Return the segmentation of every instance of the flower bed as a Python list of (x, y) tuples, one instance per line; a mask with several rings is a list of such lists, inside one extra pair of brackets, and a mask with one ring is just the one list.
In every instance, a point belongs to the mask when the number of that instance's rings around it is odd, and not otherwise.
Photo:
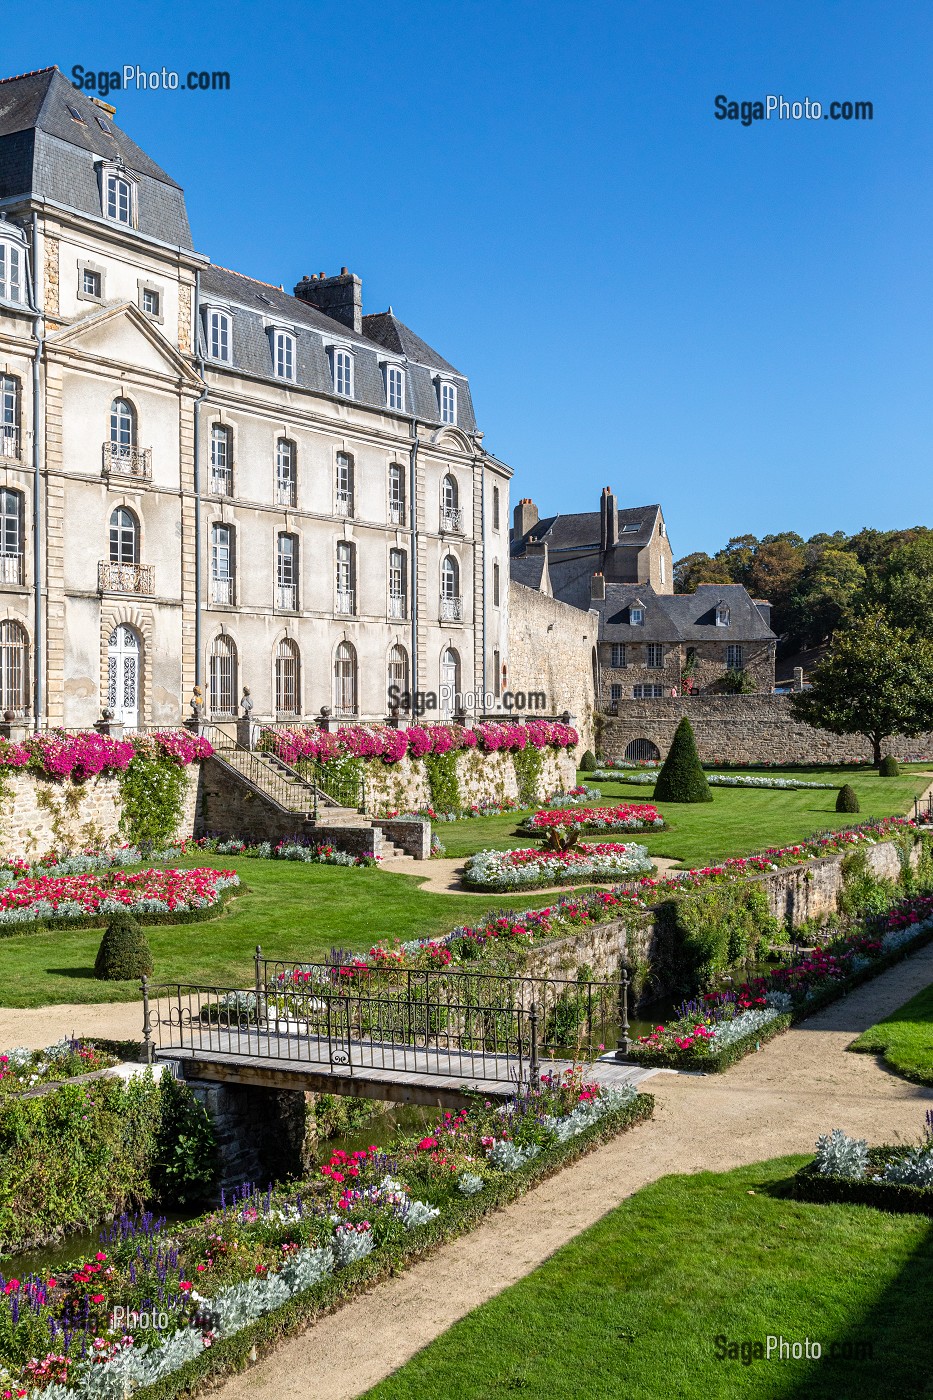
[(211, 916), (226, 895), (239, 885), (239, 878), (234, 871), (203, 868), (192, 870), (146, 870), (132, 874), (117, 869), (103, 878), (95, 874), (23, 876), (0, 890), (0, 936), (38, 926), (51, 927), (80, 924), (97, 926), (111, 914), (127, 910), (143, 922), (178, 922)]
[(554, 829), (575, 829), (585, 831), (633, 831), (662, 829), (665, 823), (655, 807), (645, 804), (622, 804), (612, 807), (580, 807), (538, 810), (520, 829), (529, 833), (542, 833)]
[[(814, 789), (837, 790), (840, 784), (774, 777), (707, 773), (707, 782), (712, 786), (789, 790), (798, 789)], [(598, 770), (588, 775), (595, 782), (615, 781), (638, 785), (654, 785), (658, 773), (635, 770), (615, 769), (611, 770)]]
[(44, 1390), (46, 1400), (89, 1400), (96, 1396), (129, 1395), (150, 1385), (165, 1400), (245, 1363), (249, 1352), (314, 1319), (377, 1279), (476, 1225), (483, 1217), (606, 1138), (651, 1116), (653, 1100), (631, 1089), (601, 1090), (574, 1074), (560, 1083), (544, 1081), (539, 1091), (497, 1108), (488, 1103), (441, 1116), (428, 1136), (395, 1140), (386, 1151), (337, 1152), (307, 1181), (261, 1193), (246, 1185), (217, 1211), (170, 1230), (150, 1216), (116, 1221), (93, 1256), (54, 1273), (0, 1280), (0, 1361), (12, 1394)]
[(112, 775), (124, 772), (136, 756), (165, 757), (181, 767), (211, 756), (213, 749), (209, 742), (184, 730), (176, 730), (137, 734), (118, 740), (93, 730), (78, 733), (50, 730), (34, 733), (19, 744), (0, 739), (0, 767), (29, 770), (46, 779), (82, 781), (96, 775)]
[(463, 882), (468, 888), (497, 891), (618, 878), (643, 874), (653, 868), (645, 847), (634, 844), (609, 843), (594, 845), (580, 845), (558, 854), (534, 848), (505, 851), (483, 851), (471, 856), (465, 868)]
[(632, 1044), (628, 1057), (639, 1064), (694, 1070), (721, 1071), (799, 1019), (809, 1015), (890, 966), (907, 952), (933, 938), (933, 895), (924, 895), (905, 900), (893, 909), (878, 930), (863, 929), (847, 934), (787, 965), (773, 969), (767, 976), (755, 978), (735, 991), (713, 992), (684, 1003), (673, 1021), (658, 1027)]
[(335, 732), (325, 731), (316, 726), (262, 731), (260, 746), (291, 765), (303, 760), (316, 760), (325, 764), (344, 756), (379, 760), (388, 765), (397, 763), (407, 756), (414, 759), (461, 749), (476, 749), (489, 753), (501, 751), (519, 752), (526, 747), (565, 749), (573, 747), (580, 741), (576, 729), (555, 721), (535, 720), (525, 724), (487, 722), (468, 728), (457, 725), (413, 726), (407, 729), (360, 725), (343, 727)]
[(864, 1204), (883, 1211), (933, 1215), (933, 1110), (927, 1110), (923, 1135), (919, 1146), (912, 1147), (902, 1144), (869, 1148), (866, 1140), (854, 1140), (837, 1129), (818, 1139), (815, 1159), (797, 1172), (794, 1179), (794, 1195), (799, 1199), (821, 1203), (830, 1202)]
[(16, 1047), (0, 1054), (0, 1097), (23, 1093), (42, 1084), (58, 1082), (110, 1067), (118, 1063), (116, 1057), (83, 1040), (64, 1037), (55, 1044), (35, 1050), (24, 1047)]

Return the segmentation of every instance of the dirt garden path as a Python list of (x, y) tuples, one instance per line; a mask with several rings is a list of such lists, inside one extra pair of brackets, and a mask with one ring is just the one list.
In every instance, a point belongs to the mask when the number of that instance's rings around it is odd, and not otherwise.
[(718, 1171), (785, 1154), (810, 1151), (818, 1135), (835, 1126), (873, 1142), (918, 1140), (926, 1108), (933, 1105), (933, 1090), (909, 1084), (888, 1072), (874, 1056), (844, 1053), (853, 1038), (933, 981), (933, 949), (931, 945), (807, 1022), (781, 1036), (721, 1076), (654, 1075), (645, 1086), (656, 1095), (655, 1119), (601, 1148), (489, 1219), (486, 1225), (328, 1316), (219, 1389), (224, 1400), (351, 1400), (391, 1373), (465, 1314), (541, 1265), (551, 1254), (645, 1184), (673, 1172)]
[[(421, 881), (420, 888), (424, 891), (434, 893), (455, 893), (489, 901), (490, 893), (483, 891), (470, 891), (463, 888), (460, 881), (466, 862), (465, 858), (433, 858), (428, 861), (413, 862), (409, 857), (380, 861), (380, 869), (413, 876)], [(551, 893), (568, 894), (572, 892), (572, 886), (565, 884), (523, 891), (519, 888), (513, 892), (516, 898), (521, 898), (523, 894), (536, 896)], [(660, 874), (666, 874), (680, 863), (670, 858), (656, 857), (652, 860)], [(610, 888), (619, 882), (615, 880), (601, 883), (587, 882), (588, 887), (601, 887)]]

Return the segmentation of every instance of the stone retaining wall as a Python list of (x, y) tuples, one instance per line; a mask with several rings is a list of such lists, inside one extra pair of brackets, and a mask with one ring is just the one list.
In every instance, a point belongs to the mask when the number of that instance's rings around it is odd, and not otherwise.
[[(837, 736), (793, 719), (788, 695), (725, 696), (721, 695), (621, 701), (618, 716), (601, 715), (599, 749), (603, 757), (623, 759), (627, 745), (637, 739), (651, 740), (665, 757), (679, 720), (687, 714), (695, 731), (701, 761), (715, 763), (832, 764), (872, 759), (871, 743), (858, 736)], [(884, 742), (884, 750), (903, 760), (933, 757), (933, 732), (912, 738), (897, 735)]]
[[(427, 769), (423, 761), (406, 757), (396, 764), (369, 763), (365, 774), (367, 810), (376, 813), (394, 810), (416, 810), (432, 805)], [(506, 752), (484, 753), (474, 750), (460, 750), (457, 754), (457, 773), (461, 805), (465, 806), (518, 797), (518, 780), (511, 754)], [(582, 747), (572, 750), (542, 749), (542, 768), (538, 786), (538, 799), (542, 800), (555, 792), (575, 787), (577, 755)]]

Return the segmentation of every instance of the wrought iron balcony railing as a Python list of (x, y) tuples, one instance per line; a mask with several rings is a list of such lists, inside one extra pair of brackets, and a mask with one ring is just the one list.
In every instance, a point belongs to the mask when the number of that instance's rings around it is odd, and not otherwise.
[(98, 586), (100, 592), (112, 592), (152, 596), (155, 592), (154, 581), (154, 567), (150, 565), (112, 563), (108, 561), (99, 561)]
[(342, 516), (349, 517), (353, 517), (354, 511), (353, 492), (345, 490), (338, 490), (336, 494), (336, 514)]
[(134, 477), (148, 480), (151, 479), (151, 448), (142, 449), (135, 446), (106, 441), (102, 447), (104, 473)]
[(389, 523), (398, 526), (405, 524), (404, 517), (405, 511), (404, 504), (399, 502), (391, 502), (389, 506)]
[(0, 582), (7, 584), (21, 584), (23, 579), (23, 556), (19, 554), (5, 554), (0, 557)]
[(354, 591), (338, 591), (336, 597), (336, 613), (343, 615), (354, 615), (356, 610)]
[(19, 460), (21, 455), (20, 438), (20, 431), (17, 424), (0, 424), (0, 457), (7, 459)]
[(455, 597), (442, 595), (440, 599), (440, 621), (463, 621), (463, 602), (462, 597)]
[(298, 593), (297, 584), (279, 584), (277, 587), (277, 607), (282, 610), (291, 611), (298, 611)]
[(405, 594), (390, 594), (388, 601), (388, 615), (390, 619), (397, 620), (405, 620), (407, 616), (407, 600)]
[(228, 606), (234, 605), (234, 579), (229, 578), (212, 578), (211, 583), (211, 595), (213, 603)]
[(442, 532), (463, 533), (463, 508), (443, 506), (441, 510), (440, 527)]

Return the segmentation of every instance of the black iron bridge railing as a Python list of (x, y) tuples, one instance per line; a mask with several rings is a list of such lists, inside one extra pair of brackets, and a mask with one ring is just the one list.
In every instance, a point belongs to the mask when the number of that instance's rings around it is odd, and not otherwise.
[(421, 1074), (455, 1081), (537, 1082), (542, 1059), (589, 1059), (607, 1047), (622, 1057), (628, 1050), (628, 978), (626, 969), (617, 983), (429, 969), (411, 969), (344, 963), (299, 964), (264, 959), (257, 947), (252, 988), (143, 983), (144, 1037), (149, 1061), (159, 1054), (205, 1055), (301, 1070)]

